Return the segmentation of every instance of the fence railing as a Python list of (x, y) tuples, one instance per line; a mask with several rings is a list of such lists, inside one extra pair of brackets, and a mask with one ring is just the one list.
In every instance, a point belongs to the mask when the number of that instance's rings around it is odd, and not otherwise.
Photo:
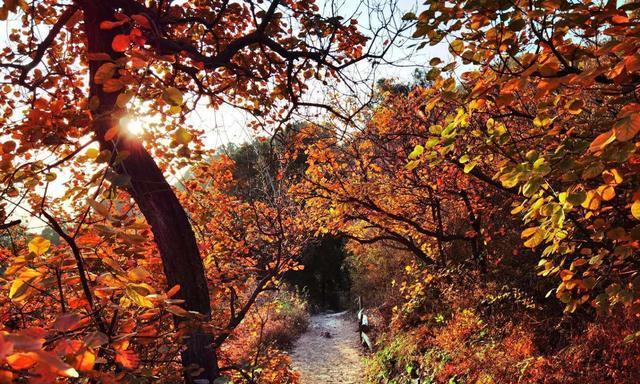
[(357, 304), (358, 312), (357, 310), (358, 327), (358, 331), (360, 339), (360, 343), (365, 346), (370, 350), (374, 349), (373, 348), (372, 343), (367, 333), (369, 330), (369, 321), (364, 309), (361, 296), (358, 296), (357, 300)]

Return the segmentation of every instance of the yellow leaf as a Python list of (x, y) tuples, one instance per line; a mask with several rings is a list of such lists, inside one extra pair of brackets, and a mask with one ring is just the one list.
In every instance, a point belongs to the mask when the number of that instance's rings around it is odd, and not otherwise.
[(182, 92), (178, 89), (174, 87), (169, 87), (164, 90), (164, 91), (162, 95), (163, 100), (164, 100), (169, 104), (174, 106), (178, 106), (182, 104), (183, 102), (183, 97)]
[(591, 190), (587, 192), (585, 200), (582, 202), (581, 206), (584, 208), (591, 210), (596, 210), (600, 208), (601, 198), (600, 194), (595, 191), (596, 190)]
[(18, 302), (22, 301), (28, 297), (27, 291), (30, 287), (28, 283), (21, 279), (17, 278), (12, 283), (10, 287), (9, 296), (10, 299)]
[(640, 200), (635, 200), (631, 206), (631, 212), (634, 218), (638, 220), (640, 220)]
[(177, 143), (181, 145), (185, 145), (189, 143), (192, 139), (193, 138), (191, 134), (184, 128), (180, 128), (174, 133), (174, 138)]
[(452, 41), (450, 45), (451, 48), (454, 53), (460, 54), (464, 49), (464, 42), (461, 40), (457, 39), (453, 41)]
[(97, 158), (99, 156), (100, 152), (98, 149), (94, 148), (89, 148), (86, 152), (86, 156), (93, 159)]
[(40, 236), (36, 236), (29, 242), (28, 247), (29, 251), (32, 252), (38, 256), (43, 254), (49, 249), (50, 245), (50, 241)]
[(146, 296), (141, 294), (136, 288), (138, 285), (131, 284), (126, 286), (125, 292), (128, 298), (136, 304), (142, 307), (153, 308), (153, 304)]
[(607, 170), (602, 173), (603, 178), (606, 184), (609, 185), (614, 186), (619, 184), (623, 181), (623, 177), (620, 174), (617, 169), (613, 168), (614, 169)]
[(150, 276), (150, 275), (151, 274), (142, 267), (138, 266), (127, 271), (127, 275), (130, 280), (135, 282), (144, 280), (145, 279)]
[(42, 274), (38, 271), (30, 268), (24, 268), (19, 276), (15, 279), (13, 281), (10, 287), (9, 294), (9, 298), (14, 301), (18, 301), (19, 302), (25, 300), (30, 294), (31, 283)]
[(534, 125), (535, 126), (539, 128), (545, 127), (551, 124), (551, 119), (545, 116), (536, 116), (533, 121)]
[(464, 173), (468, 173), (472, 171), (475, 167), (477, 164), (476, 160), (471, 162), (467, 163), (463, 169)]
[(576, 115), (581, 113), (584, 105), (583, 101), (579, 99), (574, 99), (567, 103), (565, 107), (570, 114)]
[(412, 160), (407, 163), (405, 167), (406, 169), (411, 171), (412, 170), (416, 168), (420, 163), (420, 161), (418, 160)]
[[(544, 241), (544, 231), (539, 228), (534, 228), (534, 230), (532, 234), (528, 239), (528, 240), (524, 242), (524, 246), (530, 248), (534, 248)], [(523, 234), (524, 236), (524, 231)]]

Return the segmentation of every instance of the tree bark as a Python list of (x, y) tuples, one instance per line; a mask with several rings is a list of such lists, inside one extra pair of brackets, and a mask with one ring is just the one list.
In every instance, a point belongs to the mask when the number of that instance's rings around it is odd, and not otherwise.
[[(98, 97), (99, 105), (94, 112), (93, 130), (102, 148), (115, 152), (129, 151), (129, 156), (113, 168), (118, 172), (130, 176), (129, 192), (150, 225), (162, 259), (164, 271), (169, 287), (180, 285), (179, 298), (185, 300), (184, 309), (198, 312), (205, 316), (205, 321), (210, 319), (211, 311), (208, 288), (204, 268), (194, 234), (185, 211), (158, 166), (139, 140), (122, 135), (112, 140), (105, 140), (105, 132), (118, 124), (118, 117), (123, 111), (115, 105), (118, 92), (106, 93), (94, 80), (94, 74), (105, 61), (90, 61), (90, 98)], [(211, 383), (219, 374), (216, 352), (212, 346), (214, 338), (211, 334), (198, 329), (188, 328), (185, 339), (186, 349), (182, 354), (182, 363), (185, 368), (196, 365), (201, 369), (199, 375), (185, 375), (185, 382), (192, 383), (196, 380), (207, 380)], [(123, 55), (112, 51), (111, 44), (113, 37), (117, 34), (117, 30), (101, 30), (99, 26), (103, 20), (115, 21), (113, 5), (108, 1), (84, 0), (81, 4), (84, 15), (85, 29), (89, 53), (108, 53), (114, 60)], [(182, 326), (180, 318), (176, 318), (176, 326)]]

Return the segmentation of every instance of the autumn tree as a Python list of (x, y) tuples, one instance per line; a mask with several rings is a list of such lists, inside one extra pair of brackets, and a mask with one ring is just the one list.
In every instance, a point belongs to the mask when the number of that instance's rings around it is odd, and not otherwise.
[[(162, 171), (179, 169), (190, 159), (198, 159), (204, 154), (195, 130), (186, 123), (188, 113), (204, 103), (213, 108), (228, 104), (251, 113), (260, 126), (278, 123), (303, 106), (324, 107), (303, 99), (309, 82), (323, 82), (340, 76), (344, 68), (367, 59), (378, 57), (386, 51), (375, 52), (377, 41), (369, 42), (358, 30), (356, 21), (322, 13), (313, 1), (228, 2), (222, 1), (171, 3), (127, 0), (104, 2), (83, 1), (60, 3), (45, 1), (29, 3), (20, 0), (3, 3), (0, 16), (11, 19), (10, 44), (4, 48), (0, 65), (3, 75), (3, 90), (0, 101), (3, 106), (2, 193), (10, 207), (2, 213), (7, 218), (18, 208), (37, 218), (60, 234), (73, 258), (75, 269), (56, 272), (78, 275), (83, 296), (77, 309), (91, 316), (93, 326), (104, 335), (111, 332), (93, 288), (93, 271), (87, 271), (86, 252), (79, 240), (90, 214), (77, 199), (90, 192), (89, 204), (95, 212), (113, 222), (138, 223), (125, 230), (144, 231), (142, 224), (124, 219), (134, 206), (124, 198), (123, 202), (110, 201), (123, 198), (119, 191), (125, 189), (145, 218), (159, 252), (168, 289), (179, 286), (168, 295), (184, 301), (184, 309), (201, 314), (205, 323), (211, 319), (209, 284), (189, 218)], [(204, 327), (185, 324), (178, 315), (175, 322), (185, 330), (182, 363), (188, 370), (187, 381), (199, 379), (213, 380), (220, 375), (212, 334)], [(57, 174), (63, 177), (73, 175), (68, 193), (54, 203), (47, 193)], [(127, 125), (143, 116), (154, 116), (156, 129), (148, 129), (141, 138), (133, 135)], [(105, 169), (86, 181), (82, 166), (94, 160)], [(25, 282), (37, 277), (23, 264), (14, 281)], [(40, 239), (31, 245), (31, 253), (41, 258), (49, 248)], [(144, 297), (152, 291), (150, 286), (136, 288), (129, 297), (148, 305), (134, 291)], [(144, 244), (141, 238), (119, 234), (129, 243)], [(85, 156), (79, 156), (96, 139), (101, 150), (92, 147)], [(77, 214), (63, 214), (70, 203)], [(2, 225), (6, 229), (18, 223), (11, 219)], [(115, 209), (126, 209), (116, 218), (110, 210)], [(398, 32), (387, 35), (393, 44)], [(113, 325), (118, 319), (116, 311), (110, 320)], [(87, 238), (85, 246), (99, 240)]]
[[(338, 140), (338, 132), (334, 130), (332, 134), (323, 133), (323, 128), (309, 127), (301, 131), (297, 138), (305, 151), (308, 166), (302, 181), (293, 191), (308, 204), (309, 216), (316, 218), (322, 231), (335, 233), (364, 244), (383, 242), (409, 252), (426, 265), (447, 265), (448, 249), (454, 244), (465, 244), (476, 265), (483, 269), (487, 229), (482, 222), (482, 211), (485, 206), (480, 198), (483, 189), (476, 178), (465, 175), (464, 167), (455, 162), (441, 162), (441, 168), (419, 169), (417, 160), (423, 153), (426, 147), (417, 143), (426, 141), (430, 135), (429, 128), (432, 124), (445, 124), (435, 114), (429, 119), (416, 113), (423, 105), (424, 89), (418, 87), (406, 96), (381, 87), (380, 101), (370, 113), (370, 118), (362, 128), (349, 134), (342, 140)], [(441, 115), (446, 116), (446, 108)]]
[[(524, 200), (513, 208), (513, 214), (521, 214), (528, 227), (521, 233), (526, 246), (540, 251), (540, 275), (556, 275), (562, 280), (554, 292), (570, 312), (587, 302), (602, 311), (615, 304), (620, 304), (637, 314), (637, 231), (638, 209), (635, 135), (639, 132), (636, 94), (638, 65), (635, 41), (638, 12), (636, 3), (551, 1), (479, 3), (470, 1), (453, 4), (433, 2), (419, 15), (407, 14), (406, 18), (417, 19), (416, 37), (424, 37), (431, 45), (446, 40), (452, 53), (463, 62), (474, 64), (478, 70), (465, 73), (459, 85), (439, 61), (433, 61), (434, 93), (426, 102), (425, 112), (429, 113), (442, 103), (450, 101), (458, 105), (451, 125), (437, 137), (439, 146), (420, 157), (425, 160), (438, 154), (459, 153), (461, 161), (474, 165), (489, 162), (499, 165), (495, 173), (484, 170), (491, 178), (490, 182), (520, 193)], [(469, 134), (484, 138), (484, 142), (468, 143)], [(466, 125), (459, 122), (470, 119), (480, 120), (480, 124)]]

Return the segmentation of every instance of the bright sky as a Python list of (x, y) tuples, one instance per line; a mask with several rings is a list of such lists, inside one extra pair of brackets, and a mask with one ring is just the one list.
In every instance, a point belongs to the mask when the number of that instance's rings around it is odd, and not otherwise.
[[(212, 147), (218, 147), (230, 142), (237, 143), (247, 141), (254, 133), (246, 127), (249, 117), (243, 112), (228, 106), (224, 106), (217, 110), (208, 107), (203, 104), (190, 116), (189, 123), (205, 131), (205, 142)], [(318, 4), (325, 15), (332, 14), (332, 10), (337, 10), (337, 14), (345, 17), (354, 16), (363, 29), (376, 29), (380, 24), (377, 13), (369, 11), (369, 7), (375, 7), (391, 1), (395, 1), (396, 7), (393, 12), (393, 17), (399, 24), (402, 14), (419, 9), (419, 2), (415, 0), (367, 0), (362, 1), (346, 0), (317, 0)], [(402, 38), (398, 43), (405, 43), (402, 48), (395, 48), (390, 51), (387, 60), (395, 63), (395, 66), (386, 65), (379, 67), (375, 78), (397, 78), (401, 80), (410, 80), (415, 67), (426, 64), (431, 57), (438, 56), (444, 59), (451, 58), (444, 43), (433, 47), (427, 47), (416, 53), (412, 48), (408, 48), (412, 43)], [(16, 15), (10, 15), (10, 22), (0, 22), (0, 49), (9, 43), (8, 35), (11, 29), (19, 25)], [(369, 71), (369, 63), (363, 62), (351, 71), (357, 76)], [(390, 4), (385, 4), (382, 11), (387, 18), (391, 12)], [(317, 95), (323, 95), (326, 90), (316, 89)], [(42, 36), (46, 35), (46, 31), (42, 31)]]
[[(191, 114), (189, 122), (195, 126), (205, 131), (205, 143), (216, 148), (228, 143), (241, 143), (249, 140), (254, 133), (246, 127), (249, 118), (245, 112), (226, 106), (216, 110), (203, 106)], [(428, 63), (429, 59), (436, 56), (441, 58), (445, 61), (452, 58), (444, 42), (433, 47), (428, 46), (417, 52), (407, 46), (414, 44), (406, 39), (399, 39), (398, 44), (404, 43), (402, 48), (395, 48), (390, 51), (387, 60), (396, 65), (384, 65), (379, 67), (376, 74), (376, 79), (385, 78), (396, 78), (400, 80), (410, 80), (415, 69)], [(389, 1), (383, 0), (356, 1), (352, 0), (317, 0), (318, 4), (324, 15), (331, 14), (332, 5), (338, 9), (338, 14), (346, 17), (354, 15), (363, 29), (375, 29), (380, 25), (375, 15), (369, 13), (364, 5), (366, 3), (384, 3)], [(397, 9), (393, 16), (398, 23), (405, 13), (417, 10), (422, 2), (414, 0), (395, 0)], [(351, 73), (367, 73), (370, 63), (363, 62), (353, 69)], [(311, 92), (316, 95), (310, 97), (322, 97), (326, 89), (316, 89)], [(390, 10), (387, 6), (384, 11), (388, 17)], [(408, 32), (409, 36), (413, 31)]]

